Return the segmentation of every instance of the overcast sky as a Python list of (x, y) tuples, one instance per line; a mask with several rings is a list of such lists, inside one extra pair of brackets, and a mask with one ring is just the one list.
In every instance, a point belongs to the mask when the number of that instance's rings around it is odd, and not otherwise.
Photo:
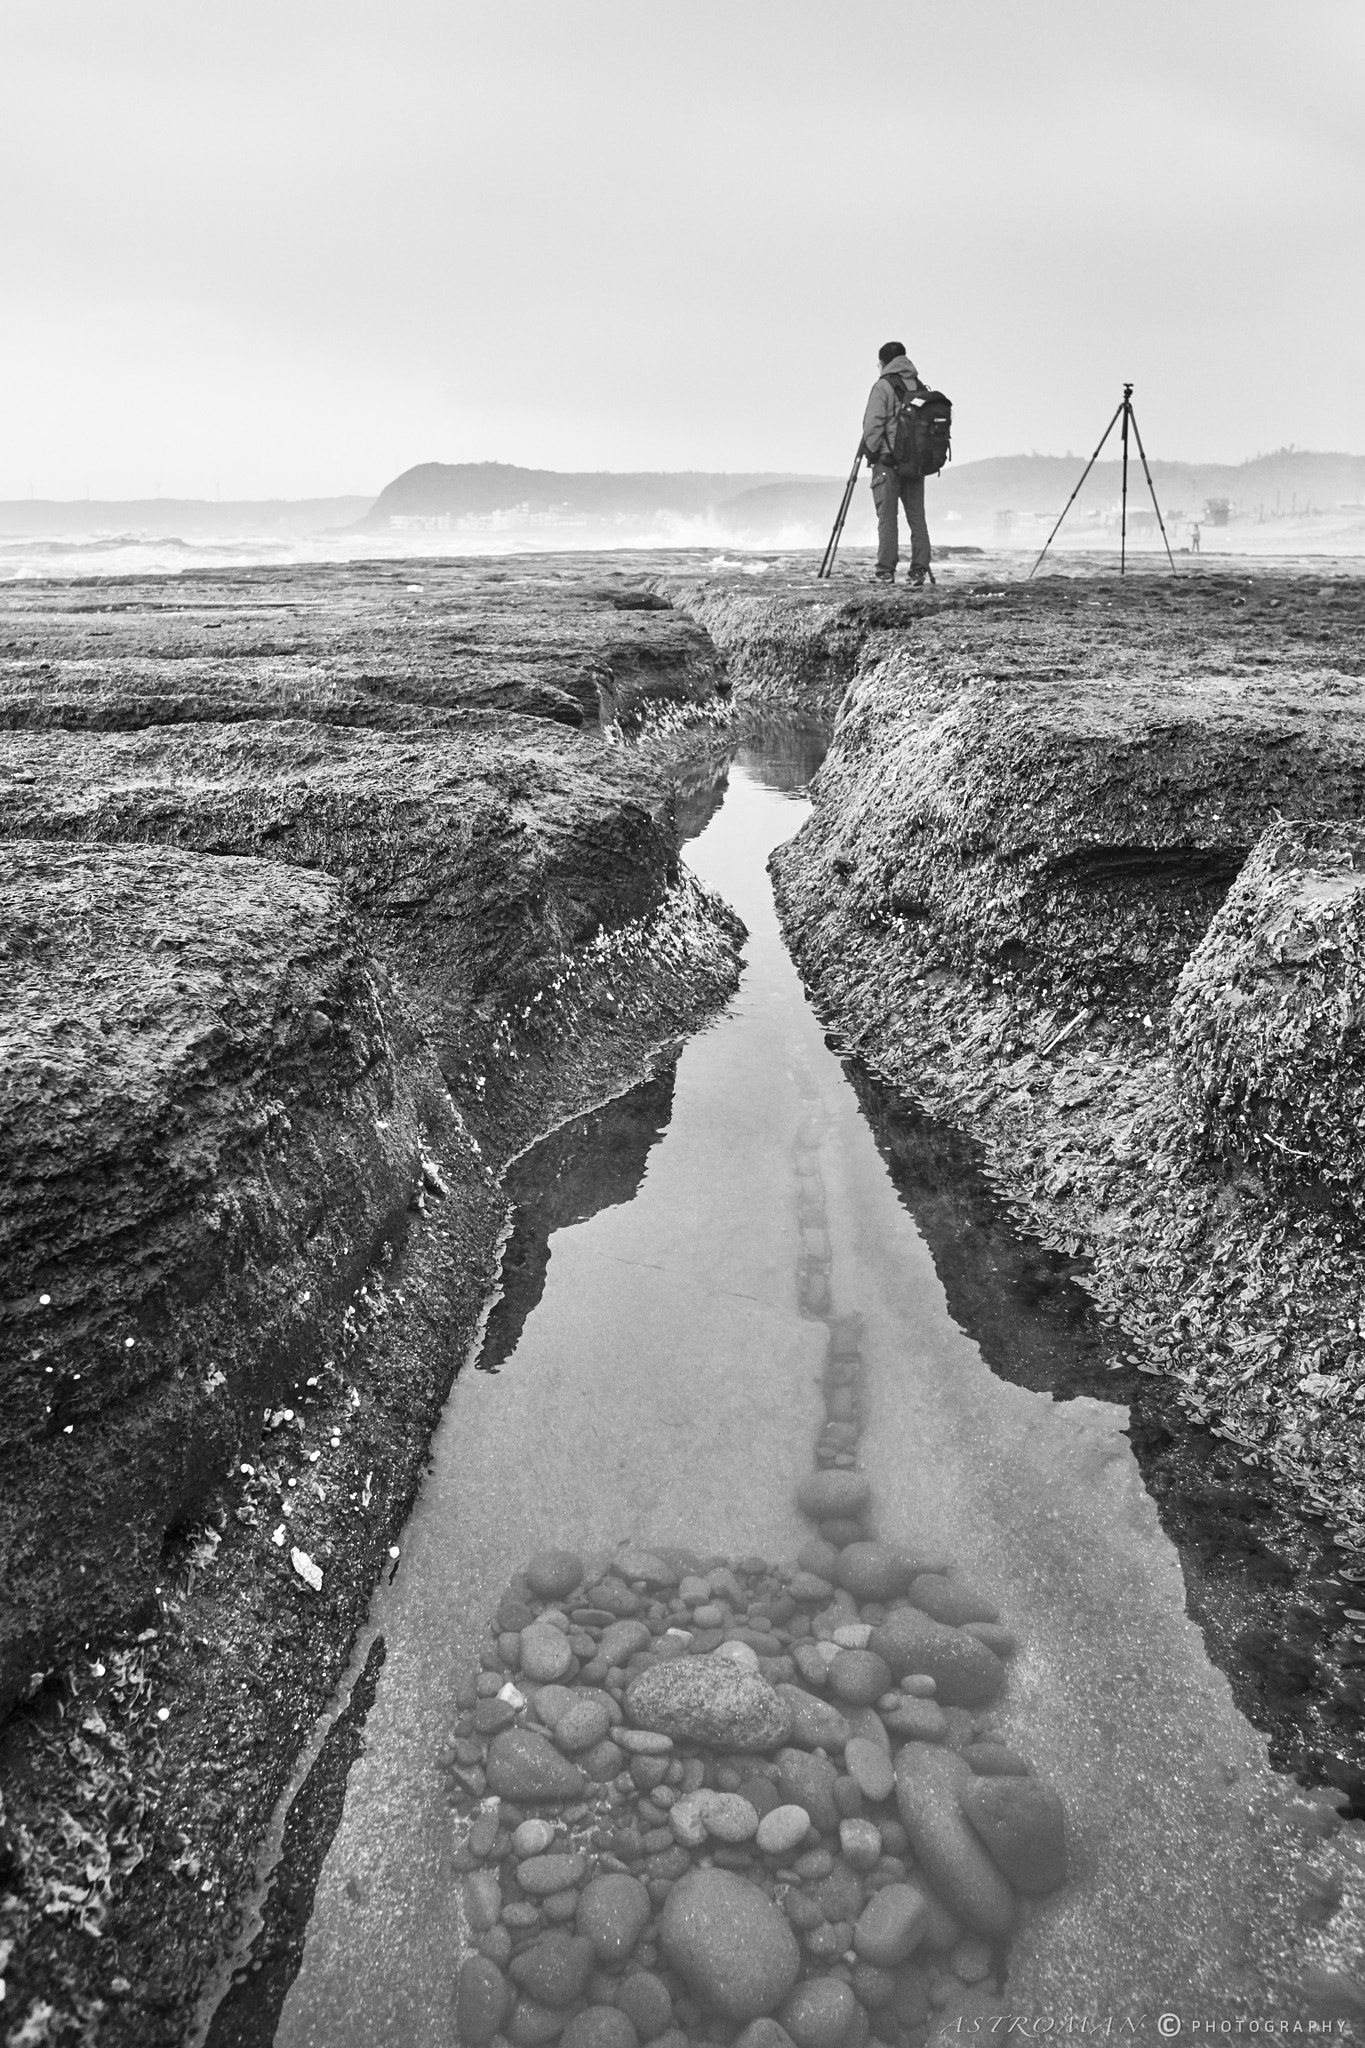
[(1357, 0), (538, 0), (3, 0), (0, 25), (1, 496), (305, 495), (372, 490), (415, 461), (497, 459), (544, 467), (846, 470), (880, 341), (895, 337), (956, 404), (958, 459), (1028, 450), (1089, 453), (1129, 377), (1149, 453), (1234, 461), (1285, 443), (1365, 453), (1365, 4)]

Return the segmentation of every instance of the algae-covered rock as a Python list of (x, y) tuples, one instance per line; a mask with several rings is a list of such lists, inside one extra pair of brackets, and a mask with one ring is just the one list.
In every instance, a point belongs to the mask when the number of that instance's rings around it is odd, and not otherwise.
[(0, 1267), (5, 1273), (0, 1389), (0, 1709), (63, 1648), (121, 1622), (152, 1593), (165, 1532), (192, 1515), (242, 1444), (256, 1445), (263, 1405), (314, 1370), (335, 1344), (351, 1297), (382, 1246), (403, 1241), (430, 1161), (494, 1229), (498, 1198), (462, 1134), (434, 1063), (331, 878), (262, 862), (152, 847), (13, 841), (5, 848), (0, 883), (0, 977), (7, 988), (0, 1033), (7, 1110), (0, 1122)]
[(656, 705), (705, 705), (725, 686), (722, 667), (704, 630), (679, 611), (621, 608), (625, 589), (600, 570), (593, 578), (523, 569), (514, 577), (485, 563), (427, 561), (422, 564), (324, 564), (223, 574), (193, 572), (138, 587), (138, 603), (92, 608), (69, 585), (13, 591), (7, 602), (7, 644), (0, 656), (0, 725), (114, 731), (156, 725), (291, 718), (391, 731), (436, 729), (470, 709), (485, 708), (570, 726), (596, 724), (604, 712), (633, 722)]
[(1357, 824), (1279, 822), (1264, 834), (1182, 974), (1170, 1016), (1172, 1068), (1188, 1129), (1202, 1152), (1254, 1166), (1261, 1176), (1278, 1184), (1315, 1179), (1345, 1195), (1365, 1194), (1365, 833)]
[[(472, 711), (438, 734), (386, 734), (294, 720), (175, 726), (128, 732), (0, 732), (0, 835), (114, 843), (157, 842), (212, 854), (237, 853), (334, 875), (373, 949), (403, 982), (420, 1026), (468, 1114), (478, 1114), (489, 1074), (500, 1074), (512, 1043), (541, 1045), (544, 1059), (560, 1056), (564, 1035), (562, 1005), (606, 996), (638, 954), (659, 992), (679, 970), (717, 997), (734, 981), (736, 922), (678, 869), (667, 782), (622, 751), (531, 721)], [(528, 1095), (525, 1060), (514, 1063), (517, 1097)], [(657, 956), (650, 942), (666, 928), (671, 947)]]

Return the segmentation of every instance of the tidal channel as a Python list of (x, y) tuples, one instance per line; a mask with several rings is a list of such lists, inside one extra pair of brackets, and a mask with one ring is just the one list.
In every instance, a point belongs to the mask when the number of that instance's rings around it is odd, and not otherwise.
[[(683, 1992), (666, 2022), (694, 2041), (734, 2041), (741, 2020), (707, 2008), (704, 1956), (690, 1977), (657, 1923), (699, 1869), (757, 1887), (779, 1917), (793, 1889), (822, 1896), (824, 1916), (788, 1912), (801, 1973), (869, 1990), (841, 2039), (918, 2043), (954, 2014), (1000, 2013), (1156, 2035), (1157, 2016), (1267, 2023), (1344, 2015), (1342, 1927), (1362, 1927), (1359, 1833), (1275, 1771), (1188, 1615), (1182, 1574), (1125, 1436), (1126, 1407), (1081, 1396), (1064, 1402), (996, 1373), (954, 1317), (930, 1249), (901, 1200), (844, 1063), (830, 1047), (781, 940), (765, 863), (807, 815), (804, 785), (819, 749), (790, 743), (740, 749), (720, 806), (687, 852), (696, 874), (734, 906), (750, 930), (742, 986), (725, 1013), (631, 1095), (549, 1138), (508, 1175), (519, 1212), (482, 1358), (456, 1380), (394, 1577), (376, 1595), (371, 1626), (385, 1656), (275, 2038), (281, 2048), (440, 2048), (456, 2040), (457, 1979), (477, 1942), (505, 1974), (537, 1942), (568, 1958), (594, 1855), (649, 1894), (633, 1963)], [(552, 1690), (613, 1698), (596, 1653), (604, 1632), (632, 1616), (668, 1656), (740, 1642), (735, 1669), (819, 1668), (840, 1625), (855, 1656), (876, 1652), (892, 1601), (793, 1582), (796, 1555), (818, 1535), (796, 1494), (816, 1471), (867, 1478), (863, 1533), (971, 1590), (1015, 1644), (978, 1618), (975, 1641), (1000, 1648), (1007, 1676), (996, 1699), (938, 1709), (942, 1753), (984, 1742), (1022, 1758), (1065, 1809), (1068, 1875), (1059, 1889), (1016, 1891), (1008, 1930), (960, 1923), (882, 1966), (849, 1940), (875, 1890), (926, 1869), (890, 1802), (845, 1789), (823, 1833), (813, 1784), (810, 1835), (776, 1860), (739, 1826), (693, 1843), (669, 1811), (696, 1792), (701, 1766), (630, 1772), (641, 1751), (601, 1751), (615, 1767), (549, 1803), (519, 1786), (501, 1835), (494, 1787), (469, 1746), (470, 1708), (535, 1715), (536, 1681), (486, 1654), (530, 1623), (524, 1567), (545, 1552), (568, 1552), (583, 1568), (547, 1603), (573, 1660)], [(708, 1783), (758, 1806), (790, 1808), (792, 1785), (752, 1729)], [(556, 2039), (566, 2010), (606, 2004), (625, 1980), (606, 1940), (573, 2003), (527, 1997), (510, 2038)], [(826, 1992), (793, 2028), (836, 2040), (841, 1993)], [(508, 1878), (538, 1835), (548, 1888), (525, 1896)], [(859, 1852), (840, 1859), (840, 1820), (868, 1824)], [(622, 2029), (579, 2020), (568, 2038), (613, 2043)], [(886, 1699), (843, 1707), (867, 1736)], [(450, 1770), (462, 1701), (465, 1777)], [(567, 1857), (573, 1885), (549, 1885), (553, 1856)], [(633, 2039), (653, 2026), (637, 1986)], [(546, 1730), (574, 1704), (546, 1696)]]

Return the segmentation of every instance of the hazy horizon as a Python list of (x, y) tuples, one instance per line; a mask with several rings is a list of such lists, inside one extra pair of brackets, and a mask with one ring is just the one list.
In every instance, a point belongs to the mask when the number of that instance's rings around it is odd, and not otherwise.
[(1365, 198), (1365, 13), (1349, 0), (1313, 0), (1291, 20), (1268, 0), (1154, 0), (1138, 14), (1064, 0), (981, 8), (704, 0), (665, 13), (624, 0), (526, 1), (516, 10), (405, 0), (378, 11), (351, 0), (188, 10), (166, 0), (16, 0), (7, 12), (0, 157), (12, 195), (3, 230), (9, 312), (0, 345), (8, 403), (0, 451), (0, 498), (331, 497), (429, 460), (505, 459), (536, 468), (840, 472), (850, 460), (878, 343), (894, 334), (956, 402), (960, 459), (1008, 448), (1087, 454), (1129, 377), (1149, 450), (1233, 462), (1278, 445), (1365, 448), (1365, 390), (1356, 370), (1365, 276), (1351, 257)]

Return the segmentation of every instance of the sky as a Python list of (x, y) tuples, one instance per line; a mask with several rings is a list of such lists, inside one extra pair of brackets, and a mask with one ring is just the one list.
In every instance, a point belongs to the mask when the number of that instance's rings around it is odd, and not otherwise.
[(900, 338), (926, 377), (954, 399), (956, 460), (1035, 450), (1089, 455), (1128, 378), (1150, 454), (1234, 462), (1285, 444), (1365, 453), (1365, 5), (1340, 0), (578, 0), (4, 0), (0, 32), (0, 497), (308, 496), (371, 491), (417, 461), (503, 460), (541, 468), (844, 472), (853, 458), (879, 343)]

